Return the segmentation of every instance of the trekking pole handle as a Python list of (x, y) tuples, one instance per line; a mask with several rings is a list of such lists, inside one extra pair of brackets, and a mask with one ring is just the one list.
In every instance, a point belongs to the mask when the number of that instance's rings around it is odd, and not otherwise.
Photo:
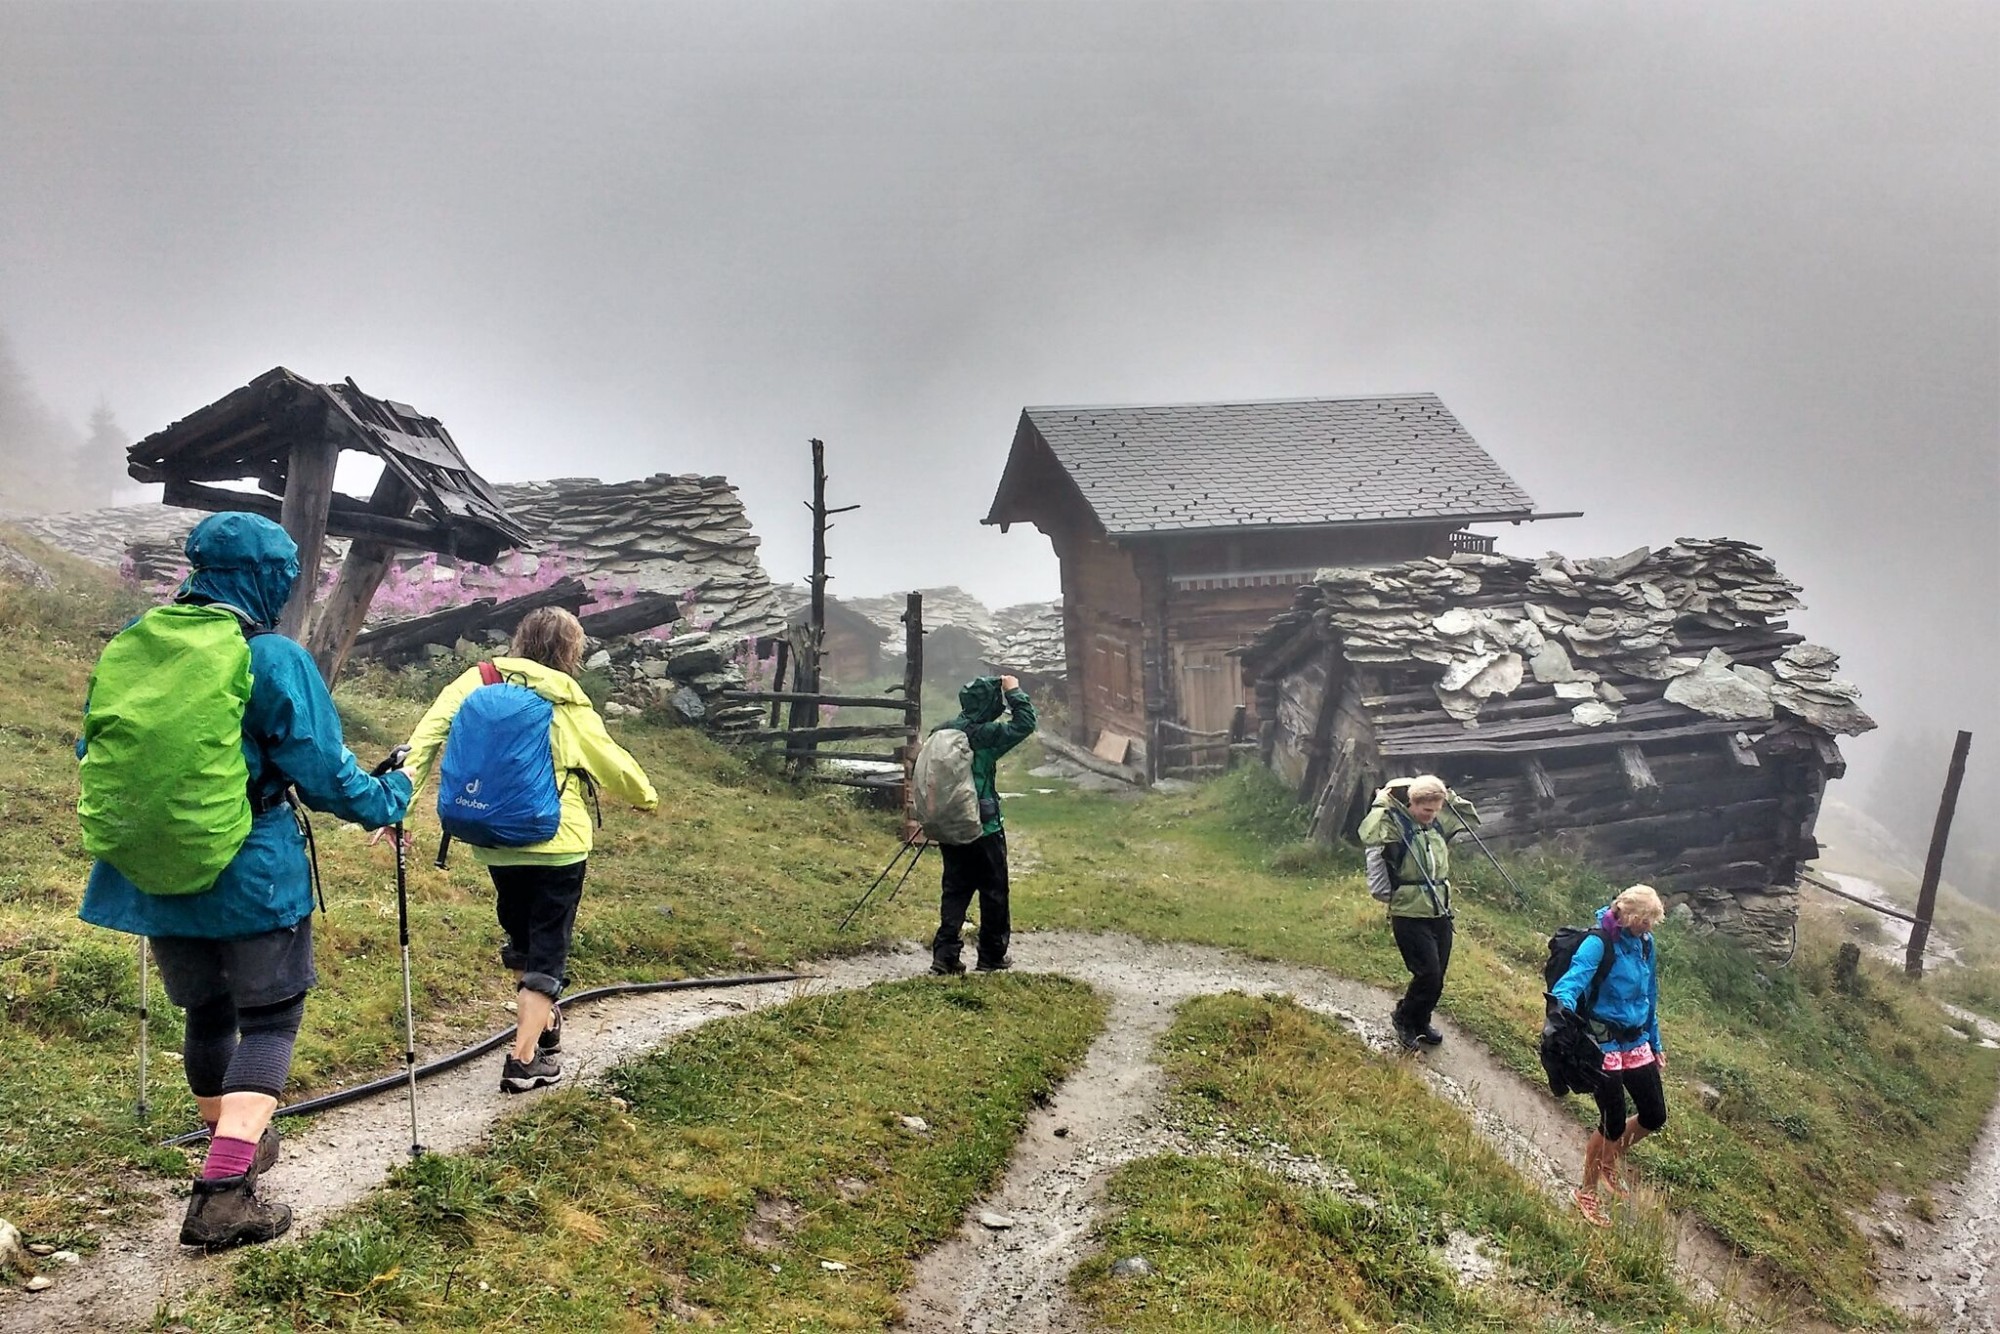
[(408, 745), (397, 745), (369, 772), (372, 777), (381, 777), (393, 771), (401, 770), (411, 749)]

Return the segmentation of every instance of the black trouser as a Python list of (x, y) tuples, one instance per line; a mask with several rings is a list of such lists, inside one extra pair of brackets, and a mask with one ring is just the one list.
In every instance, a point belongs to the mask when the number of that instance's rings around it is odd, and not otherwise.
[(1412, 978), (1403, 998), (1396, 1008), (1394, 1018), (1401, 1027), (1420, 1032), (1430, 1026), (1433, 1013), (1442, 993), (1453, 945), (1453, 920), (1449, 917), (1432, 918), (1392, 915), (1390, 919), (1395, 941)]
[(1004, 830), (985, 835), (969, 845), (939, 845), (943, 862), (940, 925), (932, 945), (933, 959), (956, 964), (962, 948), (962, 929), (973, 894), (978, 894), (980, 924), (976, 955), (981, 966), (995, 966), (1005, 959), (1011, 935), (1007, 852)]
[(1628, 1090), (1642, 1127), (1650, 1134), (1667, 1124), (1667, 1111), (1662, 1077), (1658, 1063), (1654, 1061), (1640, 1067), (1618, 1071), (1604, 1070), (1596, 1096), (1601, 1118), (1600, 1129), (1607, 1139), (1619, 1139), (1626, 1128)]
[(492, 865), (487, 868), (496, 890), (496, 915), (506, 938), (501, 953), (503, 967), (522, 973), (520, 985), (555, 999), (567, 983), (567, 961), (587, 868), (585, 860), (565, 865)]

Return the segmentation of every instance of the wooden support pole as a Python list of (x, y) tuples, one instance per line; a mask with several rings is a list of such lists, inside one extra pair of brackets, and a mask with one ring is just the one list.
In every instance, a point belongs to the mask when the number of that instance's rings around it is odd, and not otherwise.
[(1555, 802), (1557, 794), (1552, 777), (1537, 757), (1531, 755), (1524, 758), (1523, 771), (1537, 804), (1550, 806)]
[[(826, 496), (825, 448), (821, 439), (810, 440), (813, 466), (813, 499), (809, 507), (812, 513), (812, 571), (809, 582), (811, 592), (808, 622), (802, 643), (798, 645), (794, 667), (794, 689), (805, 694), (816, 694), (820, 689), (825, 620), (826, 546), (827, 515)], [(790, 728), (794, 733), (811, 729), (819, 722), (818, 705), (800, 701), (793, 704), (790, 715)], [(801, 770), (811, 768), (810, 757), (799, 757), (797, 763)], [(801, 747), (810, 752), (811, 745)]]
[[(772, 699), (768, 727), (773, 730), (777, 729), (781, 721), (781, 707), (790, 652), (789, 638), (779, 638), (775, 648), (775, 661), (772, 686)], [(797, 702), (795, 697), (792, 702)]]
[[(366, 619), (367, 612), (399, 548), (381, 541), (355, 541), (350, 545), (334, 585), (308, 637), (307, 645), (324, 680), (330, 688), (334, 684)], [(417, 497), (394, 470), (385, 466), (372, 492), (369, 505), (371, 511), (397, 520), (407, 517)]]
[(903, 750), (904, 842), (911, 842), (922, 835), (915, 819), (914, 764), (922, 739), (923, 634), (922, 594), (912, 591), (907, 596), (903, 618), (906, 640), (903, 691), (909, 710), (906, 715), (907, 726)]
[(1923, 951), (1933, 918), (1936, 895), (1957, 799), (1964, 773), (1971, 740), (1971, 732), (1958, 731), (1933, 832), (1916, 909), (1916, 921), (1912, 927), (1907, 948), (1905, 965), (1908, 976), (1921, 976), (1923, 969)]
[(282, 634), (302, 642), (316, 593), (339, 447), (323, 429), (295, 443), (291, 448), (284, 495), (280, 509), (280, 523), (298, 546), (299, 576), (277, 627)]

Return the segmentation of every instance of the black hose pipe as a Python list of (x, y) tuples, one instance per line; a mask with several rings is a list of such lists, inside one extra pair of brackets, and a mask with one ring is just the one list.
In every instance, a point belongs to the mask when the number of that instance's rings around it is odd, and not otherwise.
[[(611, 984), (583, 991), (563, 999), (562, 1004), (571, 1005), (617, 995), (630, 995), (682, 990), (717, 989), (808, 980), (811, 975), (788, 972), (685, 979), (642, 983)], [(278, 1108), (273, 1118), (318, 1113), (403, 1087), (408, 1076), (399, 1073)], [(417, 1068), (414, 1075), (420, 1080), (455, 1068), (511, 1042), (516, 1032), (511, 1028), (450, 1055), (437, 1058)], [(205, 1127), (164, 1141), (162, 1147), (179, 1147), (209, 1138)]]

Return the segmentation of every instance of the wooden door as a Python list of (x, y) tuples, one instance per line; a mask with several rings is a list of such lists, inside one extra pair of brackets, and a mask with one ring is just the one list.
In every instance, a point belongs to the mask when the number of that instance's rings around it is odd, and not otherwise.
[(1173, 650), (1181, 721), (1189, 730), (1197, 732), (1226, 732), (1230, 727), (1237, 708), (1245, 702), (1240, 660), (1228, 654), (1228, 646), (1176, 645)]

